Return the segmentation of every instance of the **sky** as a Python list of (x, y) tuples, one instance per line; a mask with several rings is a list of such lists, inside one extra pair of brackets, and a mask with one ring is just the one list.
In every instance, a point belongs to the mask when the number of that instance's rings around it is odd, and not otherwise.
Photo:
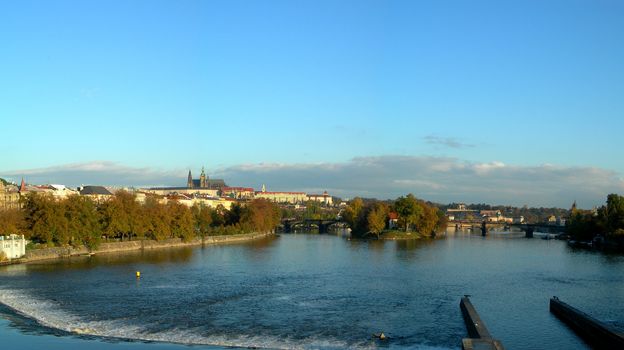
[(608, 193), (624, 193), (624, 97), (624, 2), (617, 0), (359, 1), (66, 1), (0, 1), (0, 177), (33, 183), (96, 184), (124, 186), (184, 185), (189, 168), (197, 177), (203, 165), (211, 177), (223, 177), (228, 184), (275, 190), (326, 191), (344, 197), (394, 198), (409, 193), (431, 201), (569, 207), (575, 199), (584, 208), (603, 204)]

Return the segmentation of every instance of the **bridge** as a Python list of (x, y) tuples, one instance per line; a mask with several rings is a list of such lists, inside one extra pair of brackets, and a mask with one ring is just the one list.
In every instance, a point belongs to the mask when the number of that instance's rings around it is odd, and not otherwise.
[(474, 229), (477, 228), (481, 230), (482, 236), (486, 236), (491, 229), (497, 227), (505, 229), (511, 229), (512, 227), (516, 227), (525, 232), (525, 237), (532, 238), (535, 232), (554, 233), (566, 233), (564, 226), (553, 225), (548, 223), (504, 223), (481, 221), (455, 221), (453, 222), (449, 222), (449, 225), (454, 225), (456, 229), (467, 227)]
[(283, 219), (281, 223), (282, 223), (284, 233), (292, 233), (294, 229), (299, 228), (310, 230), (314, 228), (318, 228), (319, 233), (328, 233), (330, 226), (342, 222), (341, 220), (335, 219)]

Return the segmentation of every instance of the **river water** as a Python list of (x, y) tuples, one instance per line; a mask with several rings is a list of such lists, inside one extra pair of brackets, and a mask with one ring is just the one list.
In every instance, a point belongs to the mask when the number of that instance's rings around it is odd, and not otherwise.
[[(624, 329), (624, 257), (571, 249), (562, 241), (521, 238), (513, 235), (492, 235), (486, 238), (461, 232), (447, 233), (446, 238), (415, 241), (358, 241), (335, 235), (288, 234), (243, 244), (188, 248), (87, 257), (51, 262), (0, 267), (0, 338), (19, 348), (40, 348), (41, 344), (62, 349), (92, 347), (104, 349), (134, 348), (177, 349), (193, 343), (200, 348), (238, 347), (324, 349), (459, 349), (466, 332), (459, 307), (460, 298), (467, 293), (492, 334), (509, 349), (586, 349), (586, 345), (548, 311), (548, 301), (553, 295), (617, 328)], [(373, 340), (370, 335), (382, 331), (390, 338), (383, 342)], [(135, 271), (141, 271), (141, 279), (135, 279)]]

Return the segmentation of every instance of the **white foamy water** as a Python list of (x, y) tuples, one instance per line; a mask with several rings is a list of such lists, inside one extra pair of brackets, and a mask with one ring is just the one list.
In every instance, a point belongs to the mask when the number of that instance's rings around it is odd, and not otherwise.
[[(107, 321), (90, 321), (62, 310), (59, 304), (53, 301), (38, 299), (21, 290), (7, 289), (0, 289), (0, 302), (21, 315), (34, 320), (43, 326), (64, 331), (75, 334), (133, 340), (163, 342), (191, 345), (204, 345), (229, 347), (279, 349), (348, 349), (352, 348), (369, 349), (377, 348), (376, 343), (360, 344), (349, 344), (343, 341), (329, 338), (311, 337), (303, 339), (296, 339), (289, 337), (276, 338), (272, 336), (254, 335), (241, 335), (234, 337), (224, 334), (201, 334), (206, 330), (198, 329), (175, 329), (158, 332), (150, 332), (143, 328), (131, 325), (126, 322), (113, 320)], [(436, 350), (441, 348), (425, 346), (416, 346), (415, 349)]]

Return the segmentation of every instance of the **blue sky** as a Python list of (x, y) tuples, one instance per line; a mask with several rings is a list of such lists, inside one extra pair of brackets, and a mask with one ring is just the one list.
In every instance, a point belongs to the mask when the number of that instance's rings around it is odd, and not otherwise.
[[(570, 197), (586, 202), (586, 208), (601, 203), (609, 192), (624, 192), (622, 150), (624, 146), (624, 3), (620, 1), (429, 1), (24, 1), (0, 3), (0, 114), (2, 125), (0, 175), (11, 178), (29, 177), (34, 181), (75, 184), (64, 169), (87, 169), (82, 182), (116, 185), (123, 178), (131, 185), (177, 182), (176, 173), (183, 183), (188, 167), (197, 172), (203, 164), (213, 176), (225, 176), (257, 188), (265, 182), (284, 190), (329, 188), (345, 197), (365, 193), (382, 198), (409, 191), (427, 199), (521, 204), (569, 206)], [(283, 174), (285, 169), (315, 169), (347, 169), (360, 178), (376, 173), (368, 191), (339, 182), (325, 170), (322, 184)], [(516, 176), (534, 176), (534, 181), (553, 182), (552, 167), (568, 173), (572, 182), (541, 200), (529, 195), (531, 183), (516, 182)], [(447, 176), (440, 165), (450, 161), (469, 169), (494, 164), (506, 171), (491, 178), (475, 172), (471, 178), (450, 178), (442, 186), (431, 181)], [(502, 177), (508, 179), (501, 190), (485, 196), (483, 190)], [(379, 166), (389, 166), (388, 159), (395, 169), (410, 169), (410, 175), (393, 171), (374, 172)], [(121, 171), (151, 173), (150, 177), (120, 178)], [(250, 169), (272, 177), (245, 173)], [(398, 187), (383, 187), (394, 182)]]

